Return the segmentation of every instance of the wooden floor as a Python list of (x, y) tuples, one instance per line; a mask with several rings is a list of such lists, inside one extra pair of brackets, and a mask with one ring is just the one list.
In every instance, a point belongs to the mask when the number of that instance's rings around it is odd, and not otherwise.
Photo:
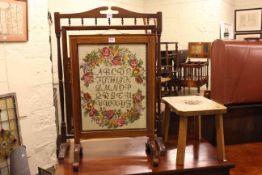
[(216, 159), (216, 150), (209, 143), (203, 142), (199, 143), (198, 141), (189, 141), (186, 148), (185, 161), (185, 166), (176, 166), (176, 140), (172, 139), (166, 144), (168, 153), (160, 158), (160, 163), (158, 167), (152, 167), (150, 161), (147, 157), (145, 151), (145, 147), (146, 137), (139, 137), (137, 138), (125, 138), (111, 139), (89, 140), (82, 143), (84, 150), (84, 157), (80, 165), (80, 170), (77, 174), (72, 172), (72, 145), (68, 157), (64, 162), (64, 163), (57, 166), (56, 175), (87, 175), (100, 175), (104, 174), (108, 175), (131, 174), (167, 174), (206, 175), (218, 175), (227, 174), (234, 164), (227, 162), (218, 162)]
[(227, 160), (234, 163), (236, 167), (231, 170), (230, 175), (262, 175), (262, 142), (256, 142), (254, 143), (249, 143), (233, 145), (227, 145), (226, 148), (226, 154)]

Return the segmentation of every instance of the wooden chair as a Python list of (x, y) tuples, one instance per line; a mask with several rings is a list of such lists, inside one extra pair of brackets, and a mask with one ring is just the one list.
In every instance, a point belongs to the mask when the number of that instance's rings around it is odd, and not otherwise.
[[(176, 77), (179, 59), (178, 58), (178, 43), (176, 42), (161, 42), (161, 92), (161, 96), (173, 95), (177, 95), (176, 86)], [(163, 47), (164, 49), (163, 51), (162, 49)]]
[(181, 87), (197, 87), (198, 94), (200, 91), (200, 87), (204, 85), (208, 88), (209, 72), (209, 65), (208, 60), (210, 56), (210, 53), (211, 43), (207, 42), (190, 42), (188, 45), (188, 61), (185, 63), (181, 63), (178, 68), (178, 79), (179, 89), (181, 89)]

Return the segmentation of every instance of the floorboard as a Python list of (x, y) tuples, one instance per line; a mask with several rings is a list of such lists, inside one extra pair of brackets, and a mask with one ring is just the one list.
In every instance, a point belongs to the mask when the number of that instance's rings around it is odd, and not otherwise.
[(249, 143), (233, 145), (227, 145), (226, 147), (226, 151), (227, 159), (235, 164), (235, 168), (231, 170), (230, 175), (262, 175), (262, 142), (257, 142), (255, 143)]

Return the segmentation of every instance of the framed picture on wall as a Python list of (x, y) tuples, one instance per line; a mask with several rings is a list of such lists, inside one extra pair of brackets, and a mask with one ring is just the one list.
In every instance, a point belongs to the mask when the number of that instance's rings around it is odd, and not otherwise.
[(189, 57), (200, 58), (209, 58), (210, 56), (210, 52), (211, 48), (210, 50), (211, 44), (208, 42), (190, 42), (189, 41), (188, 46)]
[(257, 8), (255, 9), (247, 9), (235, 10), (235, 31), (238, 32), (256, 31), (261, 31), (262, 29), (262, 8)]
[(226, 40), (229, 39), (233, 39), (234, 37), (233, 25), (228, 23), (222, 22), (220, 24), (220, 39)]
[(235, 34), (235, 39), (238, 40), (253, 39), (251, 38), (256, 39), (262, 38), (261, 37), (262, 34), (258, 33), (242, 33), (238, 34)]
[(28, 39), (28, 23), (27, 4), (27, 0), (15, 1), (17, 0), (0, 0), (0, 42), (18, 42), (27, 41)]

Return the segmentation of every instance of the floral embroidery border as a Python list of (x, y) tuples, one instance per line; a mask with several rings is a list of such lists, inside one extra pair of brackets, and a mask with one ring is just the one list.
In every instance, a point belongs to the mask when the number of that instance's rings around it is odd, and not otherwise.
[[(80, 70), (84, 73), (80, 80), (84, 83), (84, 86), (88, 88), (90, 84), (94, 83), (94, 78), (93, 69), (97, 67), (102, 64), (113, 67), (120, 66), (127, 68), (131, 68), (132, 72), (131, 77), (135, 78), (135, 82), (139, 84), (143, 84), (146, 80), (145, 71), (143, 67), (143, 63), (142, 59), (138, 59), (135, 54), (131, 53), (127, 48), (122, 48), (117, 45), (111, 45), (100, 49), (94, 50), (87, 54), (83, 60), (83, 62), (80, 66)], [(89, 116), (93, 122), (95, 122), (99, 127), (114, 128), (118, 128), (128, 124), (133, 123), (139, 119), (141, 115), (141, 112), (146, 108), (141, 104), (145, 97), (142, 93), (142, 91), (138, 88), (136, 92), (132, 96), (132, 105), (127, 111), (123, 111), (120, 109), (111, 109), (107, 110), (103, 109), (98, 109), (95, 105), (95, 101), (88, 92), (81, 92), (82, 107), (84, 110), (84, 117)]]

